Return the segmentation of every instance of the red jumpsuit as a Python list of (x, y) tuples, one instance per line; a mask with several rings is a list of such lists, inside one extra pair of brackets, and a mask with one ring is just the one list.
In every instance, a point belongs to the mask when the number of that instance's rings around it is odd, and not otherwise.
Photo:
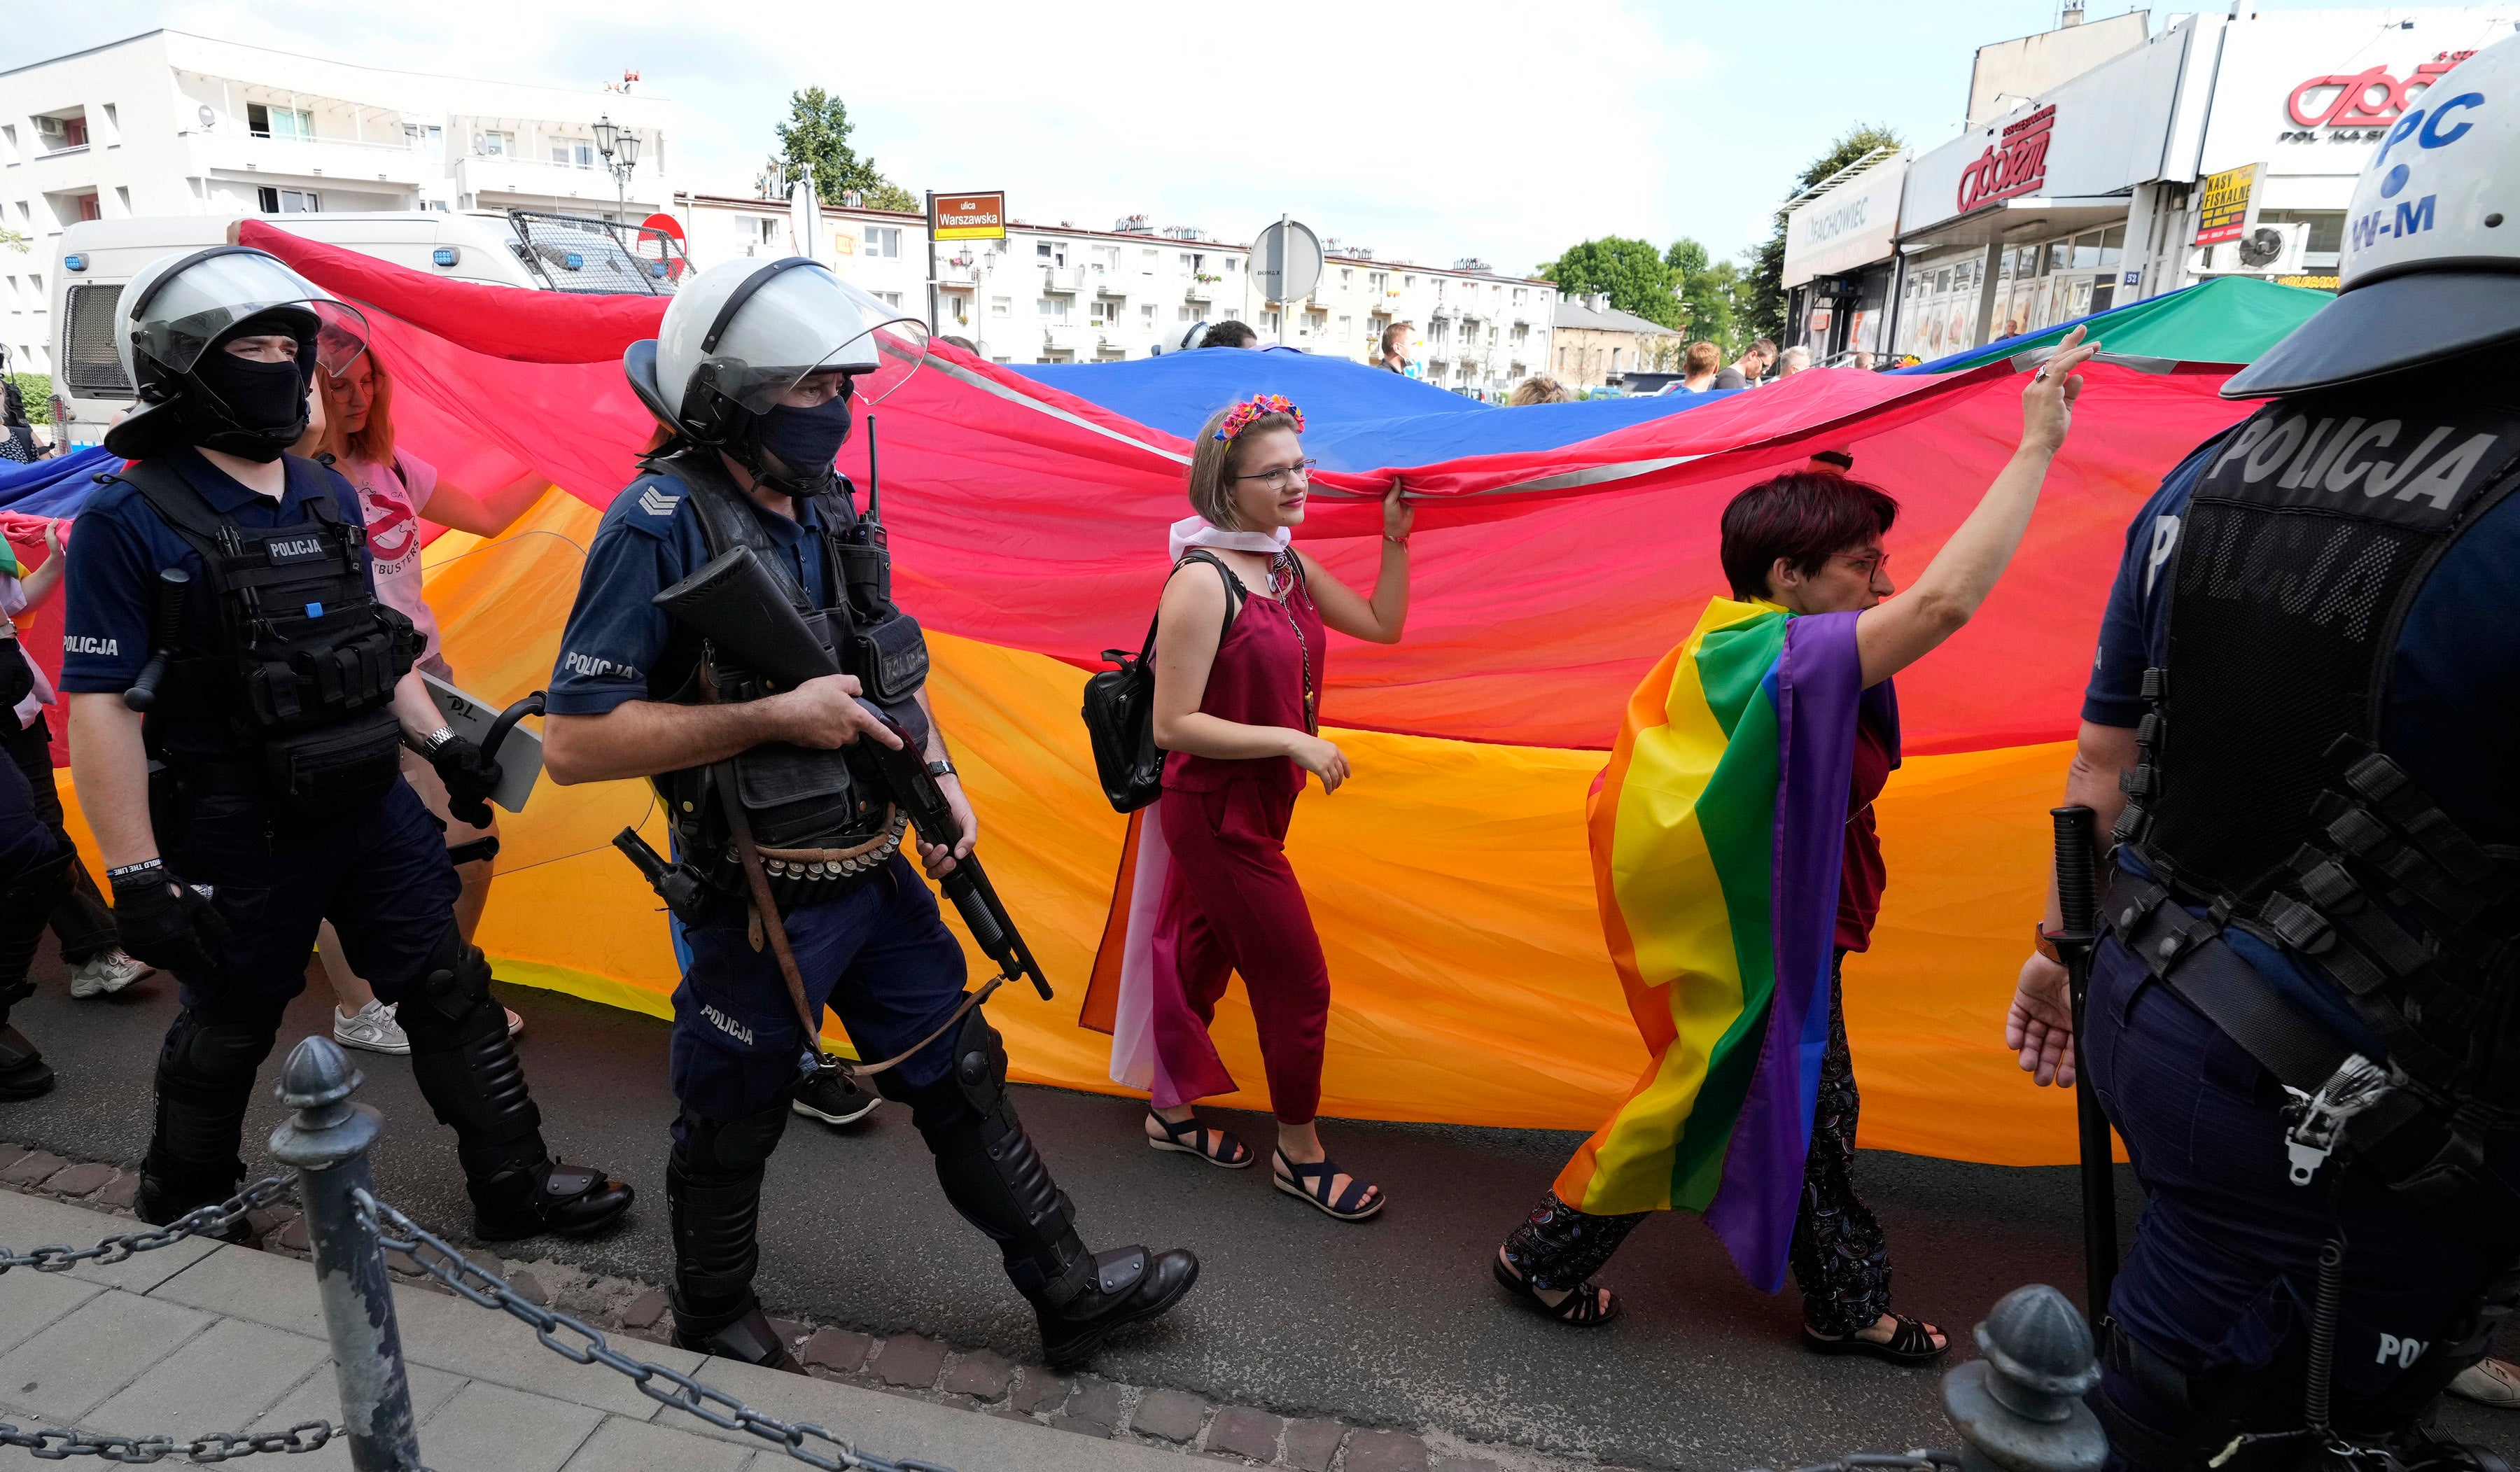
[[(1154, 924), (1152, 1028), (1161, 1068), (1154, 1104), (1166, 1107), (1237, 1089), (1206, 1032), (1231, 972), (1240, 973), (1255, 1019), (1275, 1115), (1282, 1124), (1308, 1124), (1317, 1114), (1329, 992), (1326, 959), (1282, 843), (1306, 774), (1288, 757), (1226, 760), (1174, 752), (1167, 756), (1160, 814), (1171, 861)], [(1319, 612), (1299, 577), (1282, 602), (1254, 596), (1244, 601), (1212, 664), (1199, 709), (1206, 714), (1249, 725), (1312, 731), (1305, 694), (1320, 691), (1326, 637)]]

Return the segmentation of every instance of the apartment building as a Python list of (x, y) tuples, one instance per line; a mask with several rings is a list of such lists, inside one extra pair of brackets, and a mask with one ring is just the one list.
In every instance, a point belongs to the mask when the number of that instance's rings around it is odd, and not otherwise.
[[(675, 112), (669, 100), (629, 90), (553, 88), (372, 67), (161, 29), (0, 72), (0, 223), (25, 239), (23, 251), (0, 246), (0, 340), (23, 350), (23, 366), (47, 372), (46, 278), (55, 268), (56, 239), (65, 226), (84, 219), (331, 211), (518, 209), (645, 218), (670, 201)], [(598, 123), (613, 123), (617, 158), (624, 135), (638, 139), (637, 162), (619, 188), (599, 148)]]
[[(1289, 309), (1250, 283), (1248, 244), (1220, 242), (1194, 226), (1158, 228), (1135, 215), (1106, 230), (1013, 222), (1003, 241), (940, 241), (936, 253), (937, 332), (970, 338), (992, 360), (1011, 363), (1114, 362), (1171, 351), (1194, 323), (1240, 319), (1267, 340), (1363, 363), (1376, 358), (1383, 330), (1396, 322), (1410, 326), (1412, 372), (1431, 382), (1474, 395), (1495, 396), (1549, 365), (1557, 292), (1549, 282), (1497, 274), (1481, 261), (1463, 259), (1445, 269), (1377, 259), (1371, 250), (1328, 241), (1324, 275), (1310, 297)], [(928, 257), (923, 216), (843, 206), (821, 209), (817, 241), (797, 242), (792, 209), (785, 201), (684, 194), (674, 203), (695, 266), (745, 255), (812, 254), (875, 295), (921, 316), (926, 311)]]

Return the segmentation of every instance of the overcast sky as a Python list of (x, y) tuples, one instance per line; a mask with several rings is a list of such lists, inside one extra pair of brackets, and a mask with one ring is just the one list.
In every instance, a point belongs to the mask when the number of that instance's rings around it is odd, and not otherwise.
[[(747, 193), (793, 89), (819, 83), (849, 104), (856, 147), (910, 190), (1006, 189), (1016, 219), (1102, 228), (1133, 212), (1241, 242), (1283, 210), (1347, 244), (1420, 262), (1475, 255), (1502, 269), (1529, 270), (1575, 241), (1607, 234), (1702, 241), (1719, 259), (1758, 241), (1791, 176), (1853, 123), (1880, 122), (1928, 147), (1958, 131), (1974, 46), (2049, 27), (2054, 0), (1667, 0), (1663, 3), (1295, 3), (1224, 7), (1116, 0), (1102, 3), (681, 4), (438, 0), (427, 6), (263, 0), (16, 0), (8, 28), (12, 66), (160, 26), (371, 65), (591, 88), (630, 68), (686, 110), (675, 182), (709, 192)], [(2130, 9), (2124, 0), (2092, 0), (2093, 18)]]

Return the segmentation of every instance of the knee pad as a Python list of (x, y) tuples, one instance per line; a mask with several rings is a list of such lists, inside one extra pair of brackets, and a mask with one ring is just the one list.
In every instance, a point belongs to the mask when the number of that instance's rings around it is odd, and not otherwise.
[(761, 1171), (783, 1137), (791, 1112), (785, 1098), (774, 1106), (737, 1120), (722, 1122), (707, 1120), (687, 1105), (681, 1110), (681, 1125), (669, 1159), (692, 1179), (728, 1178)]
[(224, 1196), (244, 1173), (238, 1154), (242, 1127), (259, 1068), (274, 1045), (285, 1004), (272, 1004), (232, 1008), (184, 1009), (168, 1030), (156, 1071), (157, 1121), (149, 1157), (150, 1174), (200, 1188), (212, 1188), (208, 1199)]
[(548, 1158), (539, 1134), (539, 1114), (508, 1035), (504, 1009), (489, 995), (491, 972), (480, 950), (463, 944), (450, 916), (429, 969), (397, 1008), (397, 1018), (410, 1041), (413, 1074), (438, 1120), (457, 1132), (459, 1156), (469, 1178), (480, 1182), (511, 1168), (536, 1165)]

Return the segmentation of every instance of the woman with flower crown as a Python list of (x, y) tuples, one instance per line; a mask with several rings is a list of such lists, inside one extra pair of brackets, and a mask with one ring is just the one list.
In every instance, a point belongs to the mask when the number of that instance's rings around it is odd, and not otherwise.
[(1331, 793), (1351, 776), (1346, 756), (1317, 733), (1328, 627), (1371, 643), (1395, 644), (1403, 633), (1409, 591), (1408, 540), (1414, 518), (1396, 484), (1385, 499), (1380, 566), (1371, 598), (1358, 595), (1290, 542), (1304, 516), (1312, 463), (1302, 452), (1303, 415), (1282, 396), (1265, 394), (1219, 411), (1199, 431), (1187, 479), (1193, 514), (1171, 527), (1173, 570), (1159, 604), (1154, 661), (1153, 737), (1166, 752), (1161, 799), (1140, 816), (1113, 1044), (1113, 1077), (1151, 1094), (1144, 1130), (1149, 1145), (1230, 1170), (1249, 1167), (1255, 1154), (1233, 1136), (1198, 1122), (1192, 1101), (1237, 1090), (1207, 1032), (1230, 974), (1241, 974), (1257, 1029), (1278, 1134), (1272, 1169), (1277, 1187), (1342, 1221), (1366, 1221), (1383, 1209), (1382, 1191), (1344, 1173), (1328, 1156), (1315, 1130), (1329, 996), (1328, 965), (1282, 842), (1308, 771)]

